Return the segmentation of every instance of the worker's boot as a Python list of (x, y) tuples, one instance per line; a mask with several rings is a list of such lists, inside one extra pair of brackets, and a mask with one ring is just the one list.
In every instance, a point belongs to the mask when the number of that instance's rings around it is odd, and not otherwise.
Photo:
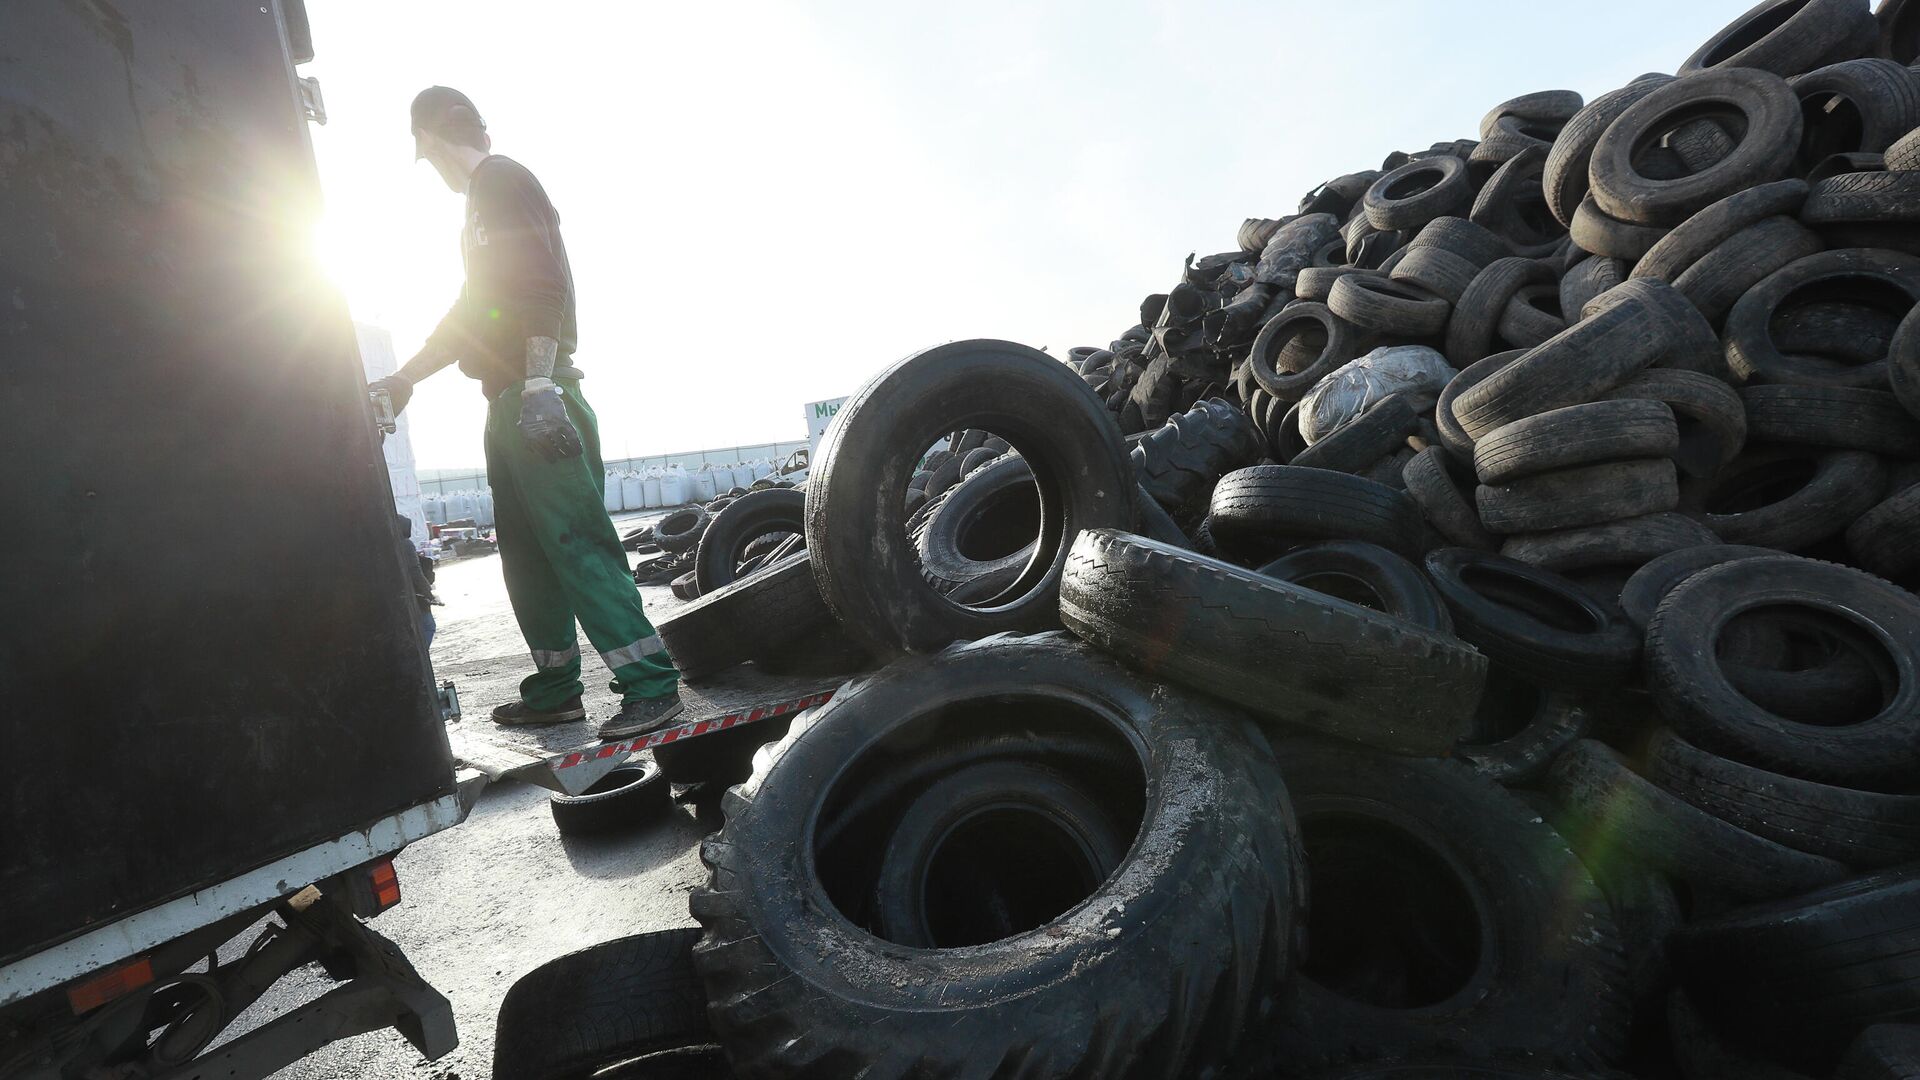
[(636, 699), (624, 702), (616, 715), (601, 723), (597, 731), (600, 738), (609, 739), (643, 735), (662, 729), (675, 721), (682, 711), (683, 707), (677, 693), (661, 697)]
[(491, 713), (494, 723), (506, 726), (548, 725), (585, 719), (586, 713), (580, 697), (576, 695), (561, 704), (558, 708), (549, 711), (534, 709), (520, 700), (496, 707)]

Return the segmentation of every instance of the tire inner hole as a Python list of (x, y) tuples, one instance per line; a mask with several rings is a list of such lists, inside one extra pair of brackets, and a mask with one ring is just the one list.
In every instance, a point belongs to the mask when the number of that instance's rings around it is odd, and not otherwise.
[(1073, 823), (1041, 807), (1010, 801), (972, 812), (942, 835), (926, 863), (923, 912), (935, 948), (955, 948), (988, 943), (1043, 926), (1089, 897), (1111, 872)]
[(1440, 166), (1430, 165), (1415, 170), (1388, 185), (1382, 194), (1387, 201), (1397, 201), (1412, 198), (1429, 190), (1438, 184), (1444, 176)]
[(1712, 491), (1705, 501), (1706, 512), (1716, 515), (1732, 515), (1756, 511), (1788, 499), (1806, 487), (1818, 471), (1818, 460), (1811, 456), (1801, 456), (1760, 464), (1729, 476)]
[(1768, 333), (1777, 347), (1790, 354), (1812, 356), (1849, 366), (1885, 360), (1895, 328), (1913, 307), (1917, 298), (1906, 290), (1876, 276), (1847, 274), (1811, 282), (1792, 291), (1777, 305), (1768, 323)]
[(1039, 534), (1039, 505), (1037, 491), (1032, 481), (1010, 486), (989, 496), (977, 512), (963, 521), (958, 532), (957, 548), (964, 557), (976, 562), (992, 562), (1009, 557), (1034, 544)]
[(1845, 94), (1833, 92), (1811, 95), (1801, 101), (1804, 132), (1801, 151), (1803, 161), (1810, 166), (1833, 154), (1858, 151), (1863, 145), (1865, 126), (1863, 115), (1858, 104)]
[(1311, 944), (1301, 971), (1305, 977), (1341, 996), (1385, 1009), (1412, 1009), (1444, 1002), (1465, 987), (1482, 964), (1482, 922), (1469, 890), (1446, 861), (1406, 831), (1374, 818), (1327, 812), (1306, 817), (1301, 826), (1311, 889), (1307, 936)]
[(1544, 702), (1544, 693), (1539, 686), (1512, 674), (1501, 665), (1489, 666), (1486, 686), (1464, 741), (1470, 745), (1484, 745), (1500, 742), (1518, 735), (1538, 716)]
[(1602, 629), (1601, 621), (1591, 609), (1577, 599), (1550, 588), (1491, 567), (1471, 566), (1461, 571), (1461, 579), (1469, 589), (1498, 605), (1518, 611), (1554, 629), (1570, 633), (1596, 633)]
[(1759, 13), (1733, 31), (1717, 46), (1703, 57), (1703, 66), (1713, 66), (1724, 62), (1757, 42), (1782, 26), (1806, 5), (1807, 0), (1796, 3), (1783, 4)]
[[(882, 909), (894, 907), (879, 892), (883, 861), (908, 809), (935, 784), (962, 771), (997, 762), (1025, 763), (1051, 770), (1069, 781), (1076, 792), (1095, 803), (1117, 832), (1107, 846), (1122, 852), (1130, 847), (1146, 815), (1146, 773), (1137, 750), (1104, 713), (1076, 702), (1037, 696), (982, 698), (930, 710), (897, 727), (849, 764), (822, 799), (813, 832), (813, 860), (829, 903), (853, 924), (884, 938)], [(1063, 823), (1025, 805), (983, 810), (951, 824), (925, 863), (925, 917), (935, 948), (983, 943), (1037, 928), (1078, 906), (1105, 881), (1092, 876), (1086, 848)]]
[(1352, 575), (1335, 572), (1325, 572), (1294, 579), (1292, 584), (1369, 609), (1386, 613), (1388, 608), (1377, 590), (1364, 580)]
[[(1735, 150), (1746, 138), (1750, 123), (1745, 113), (1732, 103), (1707, 101), (1683, 105), (1661, 115), (1642, 131), (1640, 138), (1632, 145), (1630, 159), (1645, 176), (1645, 170), (1639, 168), (1657, 149), (1671, 155), (1676, 162), (1680, 159), (1666, 145), (1683, 129), (1698, 120), (1710, 120), (1726, 134)], [(1683, 176), (1705, 172), (1724, 163), (1732, 154), (1731, 149), (1728, 154), (1702, 168), (1684, 170)]]
[(1727, 621), (1714, 638), (1715, 655), (1733, 688), (1761, 708), (1795, 722), (1824, 727), (1843, 727), (1873, 719), (1890, 706), (1899, 688), (1898, 666), (1877, 636), (1842, 615), (1820, 609), (1782, 604), (1748, 608)]

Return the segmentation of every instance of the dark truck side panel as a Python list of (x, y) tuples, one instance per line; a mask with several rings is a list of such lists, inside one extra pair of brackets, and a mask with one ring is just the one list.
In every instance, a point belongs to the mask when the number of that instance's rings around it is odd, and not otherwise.
[(273, 0), (12, 0), (0, 5), (0, 521), (0, 744), (11, 774), (0, 788), (0, 963), (451, 791), (453, 775), (393, 531), (391, 497), (366, 406), (353, 332), (340, 297), (318, 277), (309, 250), (320, 190)]

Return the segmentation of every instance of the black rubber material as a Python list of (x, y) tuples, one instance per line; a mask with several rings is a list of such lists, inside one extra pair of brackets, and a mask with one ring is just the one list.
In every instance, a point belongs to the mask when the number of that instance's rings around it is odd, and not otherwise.
[[(1570, 745), (1587, 736), (1592, 726), (1592, 715), (1573, 691), (1536, 689), (1537, 700), (1530, 714), (1516, 731), (1493, 739), (1464, 741), (1455, 748), (1454, 755), (1482, 775), (1505, 785), (1531, 784), (1540, 777), (1555, 758)], [(1488, 696), (1493, 696), (1497, 684), (1512, 677), (1495, 670), (1489, 680)]]
[(1581, 319), (1593, 319), (1619, 306), (1632, 303), (1651, 306), (1670, 316), (1668, 343), (1656, 355), (1652, 367), (1696, 372), (1729, 382), (1733, 377), (1724, 355), (1722, 344), (1712, 325), (1684, 298), (1676, 300), (1674, 290), (1664, 283), (1647, 279), (1629, 279), (1588, 301), (1580, 313)]
[[(669, 783), (686, 786), (700, 785), (708, 789), (723, 789), (745, 781), (751, 773), (754, 757), (761, 747), (784, 736), (794, 721), (791, 715), (759, 721), (657, 745), (653, 753)], [(800, 643), (793, 649), (806, 649), (808, 644)]]
[[(1477, 703), (1485, 673), (1485, 658), (1451, 636), (1209, 558), (1122, 533), (1100, 530), (1084, 533), (1075, 546), (1062, 590), (1061, 617), (1070, 630), (1157, 676), (1194, 686), (1274, 720), (1400, 753), (1439, 754), (1454, 745)], [(1268, 663), (1276, 648), (1286, 652), (1286, 664)]]
[(1500, 542), (1480, 522), (1470, 491), (1463, 490), (1453, 477), (1447, 450), (1440, 446), (1430, 446), (1413, 457), (1402, 469), (1403, 489), (1419, 506), (1433, 530), (1449, 544), (1485, 551), (1495, 550)]
[(1619, 597), (1621, 607), (1631, 623), (1643, 633), (1659, 604), (1674, 588), (1694, 574), (1709, 567), (1738, 559), (1779, 555), (1777, 550), (1758, 546), (1711, 544), (1671, 552), (1647, 562), (1628, 580)]
[(1455, 632), (1513, 674), (1543, 685), (1603, 688), (1619, 685), (1631, 675), (1640, 650), (1639, 636), (1616, 605), (1605, 603), (1559, 575), (1495, 555), (1462, 548), (1445, 548), (1426, 555), (1425, 570), (1452, 612)]
[(1620, 220), (1609, 215), (1598, 207), (1594, 194), (1590, 192), (1581, 202), (1574, 215), (1570, 235), (1577, 246), (1598, 256), (1614, 258), (1632, 265), (1668, 234), (1668, 227), (1642, 225)]
[(1310, 951), (1274, 1026), (1268, 1068), (1243, 1075), (1329, 1075), (1333, 1067), (1446, 1053), (1465, 1061), (1523, 1060), (1588, 1075), (1623, 1051), (1628, 1021), (1624, 951), (1604, 896), (1566, 845), (1539, 816), (1500, 787), (1454, 762), (1398, 758), (1300, 738), (1275, 747), (1301, 825), (1312, 888), (1307, 923)]
[[(1576, 315), (1594, 298), (1627, 280), (1631, 265), (1623, 260), (1598, 256), (1588, 256), (1567, 269), (1560, 282), (1561, 310)], [(1581, 250), (1576, 246), (1570, 250), (1577, 252)]]
[(1327, 540), (1350, 539), (1375, 543), (1407, 556), (1417, 556), (1424, 547), (1424, 533), (1418, 507), (1406, 494), (1368, 480), (1338, 472), (1289, 466), (1257, 466), (1227, 474), (1214, 489), (1208, 521), (1210, 534), (1228, 553), (1266, 562), (1288, 546)]
[[(1591, 192), (1598, 208), (1618, 220), (1644, 225), (1670, 227), (1736, 191), (1784, 178), (1793, 166), (1804, 128), (1799, 102), (1784, 79), (1765, 71), (1742, 67), (1717, 69), (1667, 83), (1627, 108), (1604, 133), (1595, 148), (1590, 166)], [(1639, 154), (1671, 128), (1710, 109), (1739, 113), (1744, 130), (1733, 151), (1708, 167), (1673, 179), (1650, 179), (1637, 169)]]
[(802, 551), (749, 577), (705, 594), (661, 619), (656, 628), (681, 674), (694, 682), (743, 662), (774, 655), (790, 643), (830, 621), (831, 615), (815, 584), (809, 551)]
[(1257, 569), (1256, 573), (1341, 599), (1440, 632), (1453, 632), (1453, 622), (1437, 591), (1419, 568), (1404, 558), (1380, 546), (1356, 541), (1334, 541), (1301, 548)]
[(1440, 216), (1457, 216), (1469, 209), (1474, 191), (1466, 161), (1453, 157), (1430, 157), (1411, 161), (1382, 175), (1369, 187), (1362, 200), (1366, 221), (1379, 231), (1417, 230)]
[(1509, 299), (1500, 316), (1497, 333), (1498, 340), (1518, 348), (1530, 348), (1543, 343), (1566, 329), (1568, 322), (1560, 313), (1558, 284), (1552, 281), (1522, 287)]
[(662, 550), (677, 554), (693, 550), (700, 540), (709, 523), (707, 511), (701, 506), (692, 506), (667, 515), (654, 525), (654, 541)]
[(1129, 453), (1140, 484), (1159, 505), (1171, 512), (1186, 515), (1204, 512), (1214, 483), (1228, 471), (1253, 464), (1264, 454), (1263, 440), (1245, 412), (1217, 399), (1202, 401), (1136, 442)]
[(1396, 264), (1388, 276), (1392, 280), (1411, 284), (1452, 304), (1457, 302), (1480, 271), (1480, 265), (1445, 248), (1419, 244), (1417, 240)]
[(1550, 283), (1555, 279), (1552, 271), (1537, 260), (1507, 256), (1490, 263), (1476, 276), (1455, 305), (1447, 326), (1445, 354), (1450, 363), (1463, 367), (1481, 360), (1495, 351), (1498, 344), (1500, 323), (1510, 301), (1526, 286)]
[(1460, 424), (1453, 410), (1453, 404), (1460, 395), (1510, 364), (1528, 354), (1531, 350), (1512, 350), (1485, 357), (1461, 369), (1440, 392), (1435, 405), (1435, 426), (1441, 443), (1453, 458), (1463, 462), (1471, 462), (1475, 452), (1475, 440)]
[(1467, 218), (1504, 240), (1512, 253), (1535, 258), (1549, 256), (1566, 237), (1564, 227), (1555, 221), (1542, 191), (1543, 174), (1549, 147), (1539, 146), (1524, 149), (1502, 164), (1481, 188)]
[[(1271, 1008), (1270, 992), (1289, 972), (1296, 911), (1304, 902), (1295, 829), (1283, 784), (1264, 741), (1229, 710), (1140, 680), (1062, 635), (996, 636), (902, 662), (846, 686), (758, 760), (755, 779), (725, 796), (726, 830), (701, 848), (712, 877), (689, 902), (705, 932), (694, 952), (714, 1024), (739, 1075), (858, 1075), (873, 1079), (965, 1074), (983, 1062), (1017, 1062), (1035, 1075), (1199, 1075), (1233, 1053), (1235, 1036)], [(888, 944), (843, 916), (828, 889), (858, 866), (838, 849), (802, 859), (849, 795), (886, 779), (889, 747), (961, 734), (941, 721), (942, 711), (1018, 700), (1038, 714), (1106, 732), (1140, 775), (1138, 832), (1119, 869), (1083, 902), (1034, 930), (964, 949), (912, 950)]]
[(1835, 1080), (1912, 1080), (1920, 1075), (1920, 1024), (1874, 1024), (1861, 1032), (1848, 1047), (1834, 1075)]
[(1644, 770), (1647, 778), (1673, 795), (1741, 829), (1793, 849), (1864, 868), (1886, 867), (1920, 859), (1920, 796), (1859, 791), (1795, 778), (1744, 765), (1702, 750), (1665, 730), (1656, 732), (1646, 749)]
[(1476, 506), (1485, 528), (1497, 534), (1534, 533), (1591, 526), (1672, 510), (1677, 506), (1679, 497), (1676, 472), (1670, 459), (1661, 458), (1610, 462), (1569, 468), (1477, 487)]
[(1692, 477), (1710, 477), (1733, 460), (1745, 445), (1747, 437), (1745, 408), (1737, 392), (1724, 382), (1707, 375), (1689, 371), (1650, 369), (1636, 375), (1607, 394), (1609, 400), (1645, 400), (1666, 403), (1676, 419), (1679, 445), (1672, 456), (1680, 472)]
[(1798, 179), (1788, 179), (1741, 190), (1708, 206), (1675, 227), (1635, 264), (1630, 274), (1631, 278), (1653, 278), (1671, 283), (1698, 260), (1739, 232), (1770, 217), (1795, 214), (1805, 199), (1809, 190), (1806, 182)]
[(1826, 246), (1819, 236), (1792, 218), (1777, 216), (1765, 218), (1737, 232), (1699, 258), (1674, 278), (1673, 284), (1711, 324), (1719, 327), (1746, 293), (1770, 275), (1798, 260), (1818, 253)]
[(1669, 992), (1664, 1016), (1674, 1059), (1679, 1067), (1681, 1077), (1725, 1080), (1818, 1080), (1807, 1072), (1781, 1065), (1744, 1046), (1734, 1046), (1702, 1015), (1683, 990), (1675, 988)]
[(1290, 464), (1300, 467), (1322, 469), (1359, 474), (1405, 445), (1407, 436), (1415, 430), (1418, 414), (1406, 395), (1394, 394), (1380, 400), (1291, 459)]
[(700, 931), (689, 928), (654, 932), (615, 939), (549, 961), (516, 980), (508, 990), (496, 1020), (492, 1076), (522, 1080), (571, 1080), (592, 1075), (597, 1069), (633, 1058), (713, 1044), (714, 1034), (706, 1018), (706, 998), (692, 965), (691, 951)]
[(1920, 418), (1920, 306), (1916, 306), (1899, 324), (1891, 340), (1888, 353), (1888, 382), (1895, 395), (1910, 415)]
[(1836, 861), (1797, 852), (1733, 826), (1670, 795), (1633, 772), (1616, 751), (1598, 741), (1582, 740), (1561, 754), (1547, 772), (1546, 788), (1575, 821), (1575, 847), (1593, 856), (1600, 845), (1611, 844), (1645, 864), (1701, 889), (1739, 897), (1764, 898), (1800, 893), (1843, 877), (1848, 870)]
[[(804, 529), (804, 493), (797, 489), (766, 489), (752, 492), (733, 501), (711, 518), (700, 539), (694, 569), (701, 593), (711, 592), (733, 582), (739, 566), (747, 557), (747, 548), (754, 540), (776, 533), (800, 534)], [(903, 503), (903, 513), (912, 512)]]
[(1801, 211), (1801, 220), (1820, 229), (1836, 247), (1875, 246), (1911, 250), (1911, 241), (1881, 240), (1880, 236), (1920, 220), (1920, 209), (1914, 205), (1920, 197), (1920, 178), (1911, 173), (1864, 170), (1844, 172), (1818, 179), (1810, 177), (1811, 191)]
[(1597, 525), (1508, 537), (1501, 547), (1501, 555), (1562, 574), (1603, 567), (1637, 567), (1661, 555), (1685, 547), (1715, 543), (1720, 538), (1705, 526), (1681, 513), (1658, 513)]
[(1750, 385), (1739, 392), (1745, 406), (1750, 437), (1760, 442), (1861, 450), (1888, 456), (1907, 458), (1920, 457), (1920, 421), (1908, 414), (1889, 391), (1850, 386)]
[(1802, 106), (1805, 123), (1799, 161), (1803, 170), (1833, 155), (1858, 152), (1879, 153), (1920, 124), (1920, 86), (1905, 65), (1881, 58), (1862, 58), (1833, 63), (1788, 80)]
[(1804, 1063), (1821, 1071), (1867, 1023), (1920, 1021), (1920, 867), (1906, 867), (1850, 879), (1804, 895), (1751, 906), (1696, 921), (1680, 930), (1674, 941), (1675, 958), (1688, 991), (1716, 1023), (1792, 1063)]
[[(880, 859), (873, 917), (875, 935), (893, 944), (920, 949), (940, 948), (940, 936), (927, 911), (940, 897), (929, 895), (932, 868), (953, 831), (1017, 808), (1026, 815), (1042, 818), (1066, 837), (1064, 856), (1089, 892), (1114, 873), (1134, 839), (1133, 824), (1115, 815), (1112, 804), (1070, 773), (1035, 762), (1015, 759), (985, 761), (956, 769), (928, 785), (897, 813)], [(1005, 924), (996, 931), (1004, 938), (1020, 928)]]
[(1899, 491), (1863, 514), (1848, 527), (1845, 534), (1847, 549), (1855, 565), (1903, 586), (1912, 587), (1920, 578), (1920, 543), (1915, 542), (1920, 535), (1920, 484)]
[(1376, 276), (1347, 275), (1334, 283), (1327, 305), (1334, 315), (1363, 330), (1418, 340), (1435, 338), (1444, 330), (1451, 309), (1448, 301), (1415, 286)]
[[(1857, 570), (1799, 557), (1741, 559), (1701, 571), (1671, 591), (1657, 608), (1646, 635), (1648, 678), (1657, 703), (1678, 734), (1700, 747), (1758, 767), (1841, 786), (1891, 790), (1912, 784), (1920, 763), (1920, 598)], [(1802, 723), (1766, 712), (1730, 684), (1713, 647), (1729, 619), (1755, 609), (1793, 609), (1796, 615), (1824, 619), (1875, 667), (1881, 682), (1880, 709), (1855, 722)]]
[[(884, 371), (845, 403), (814, 457), (806, 494), (807, 541), (820, 594), (851, 635), (876, 654), (930, 649), (1004, 630), (1035, 630), (1057, 625), (1057, 587), (1070, 542), (1083, 529), (1132, 524), (1133, 470), (1122, 441), (1099, 400), (1064, 365), (1036, 350), (1006, 342), (978, 340), (943, 345), (915, 354)], [(1041, 511), (1035, 557), (998, 605), (990, 608), (963, 608), (940, 595), (923, 577), (903, 525), (899, 502), (913, 463), (897, 454), (897, 448), (928, 443), (941, 431), (960, 427), (990, 430), (1017, 446), (1033, 473)]]
[(1725, 325), (1726, 352), (1733, 369), (1746, 379), (1765, 382), (1816, 383), (1886, 388), (1888, 377), (1886, 366), (1879, 363), (1848, 365), (1827, 360), (1784, 354), (1773, 338), (1774, 319), (1795, 296), (1835, 297), (1862, 306), (1886, 310), (1895, 317), (1904, 317), (1920, 299), (1920, 257), (1892, 251), (1869, 249), (1846, 249), (1818, 253), (1796, 260), (1752, 286), (1729, 311)]
[(1891, 144), (1883, 155), (1883, 164), (1887, 170), (1905, 172), (1920, 170), (1920, 125)]
[(1854, 0), (1763, 0), (1709, 39), (1684, 62), (1679, 73), (1684, 76), (1710, 69), (1744, 67), (1790, 76), (1812, 70), (1864, 30), (1869, 44), (1879, 35), (1865, 4)]
[(1691, 481), (1681, 487), (1682, 507), (1726, 542), (1798, 551), (1841, 532), (1856, 518), (1879, 502), (1887, 483), (1887, 468), (1876, 456), (1858, 451), (1826, 451), (1818, 448), (1785, 446), (1749, 449), (1710, 479)]
[(577, 796), (555, 793), (549, 796), (550, 810), (558, 830), (564, 835), (588, 835), (633, 829), (666, 813), (672, 807), (668, 785), (656, 763), (645, 761), (615, 768)]
[(1564, 468), (1637, 458), (1670, 457), (1680, 448), (1679, 432), (1672, 409), (1663, 402), (1627, 399), (1570, 406), (1529, 417), (1490, 432), (1475, 444), (1474, 468), (1482, 484), (1495, 484)]
[[(939, 592), (965, 602), (984, 602), (1017, 580), (1033, 556), (1033, 542), (1038, 533), (1038, 511), (1031, 471), (1020, 456), (1003, 453), (961, 481), (928, 514), (915, 540), (923, 576)], [(983, 446), (972, 453), (992, 452)]]
[(1670, 350), (1687, 332), (1687, 321), (1695, 317), (1679, 294), (1659, 283), (1646, 282), (1633, 294), (1573, 325), (1561, 334), (1454, 398), (1452, 411), (1462, 428), (1476, 440), (1506, 424), (1541, 412), (1598, 399)]
[(1446, 216), (1435, 219), (1424, 226), (1409, 244), (1409, 248), (1436, 247), (1467, 260), (1477, 267), (1484, 267), (1499, 259), (1511, 254), (1508, 242), (1481, 225), (1460, 217)]
[(1630, 105), (1672, 80), (1669, 76), (1660, 75), (1636, 80), (1627, 86), (1600, 95), (1574, 115), (1560, 131), (1545, 161), (1542, 186), (1547, 206), (1563, 226), (1570, 226), (1576, 209), (1588, 191), (1590, 163), (1593, 151), (1605, 131)]
[(1358, 333), (1323, 304), (1296, 301), (1263, 326), (1250, 349), (1248, 362), (1251, 374), (1258, 386), (1279, 401), (1290, 403), (1300, 400), (1321, 378), (1358, 355)]

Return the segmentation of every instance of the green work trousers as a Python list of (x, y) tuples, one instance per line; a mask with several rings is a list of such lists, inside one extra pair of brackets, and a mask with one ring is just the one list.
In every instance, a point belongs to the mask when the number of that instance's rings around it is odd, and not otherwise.
[(491, 401), (484, 435), (488, 478), (494, 499), (495, 528), (509, 600), (537, 670), (520, 684), (521, 699), (531, 708), (548, 711), (583, 692), (576, 620), (613, 675), (611, 687), (625, 701), (666, 696), (677, 691), (678, 673), (644, 611), (618, 536), (603, 506), (605, 478), (595, 414), (580, 394), (578, 380), (555, 380), (585, 449), (579, 458), (546, 462), (528, 446), (518, 430), (521, 384), (514, 384)]

